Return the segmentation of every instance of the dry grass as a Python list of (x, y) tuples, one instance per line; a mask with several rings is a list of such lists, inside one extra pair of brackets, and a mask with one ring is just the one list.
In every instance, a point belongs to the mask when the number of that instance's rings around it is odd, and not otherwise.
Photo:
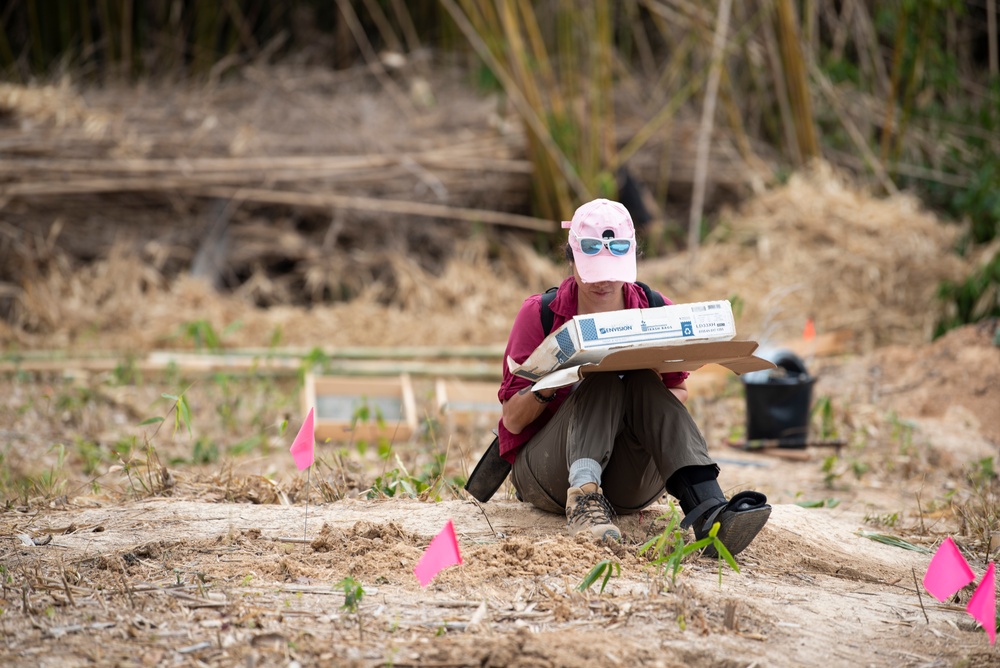
[(650, 262), (644, 270), (655, 286), (686, 301), (737, 297), (743, 309), (738, 328), (743, 337), (774, 344), (800, 337), (807, 317), (813, 317), (818, 333), (847, 330), (853, 334), (855, 350), (868, 350), (891, 343), (916, 343), (929, 340), (934, 324), (944, 311), (935, 298), (940, 281), (960, 278), (968, 266), (952, 250), (960, 230), (920, 207), (915, 197), (904, 195), (876, 199), (825, 164), (815, 165), (811, 170), (792, 176), (788, 184), (771, 190), (722, 215), (693, 267), (684, 255)]

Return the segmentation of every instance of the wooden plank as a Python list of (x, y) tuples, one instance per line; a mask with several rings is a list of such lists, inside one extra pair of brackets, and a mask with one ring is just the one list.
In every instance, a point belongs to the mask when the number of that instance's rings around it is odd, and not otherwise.
[[(145, 375), (175, 370), (184, 375), (197, 376), (225, 373), (236, 375), (261, 374), (288, 376), (297, 374), (303, 366), (303, 360), (299, 358), (190, 353), (169, 353), (157, 352), (144, 359), (136, 359), (130, 366)], [(472, 359), (450, 363), (413, 360), (394, 360), (390, 352), (385, 359), (352, 359), (334, 360), (325, 365), (323, 372), (342, 376), (381, 377), (403, 372), (413, 376), (433, 377), (442, 373), (450, 376), (474, 379), (500, 379), (501, 369), (499, 362), (482, 362)], [(111, 372), (126, 363), (125, 357), (109, 358), (56, 356), (51, 358), (10, 357), (0, 360), (0, 373), (59, 373), (65, 376), (85, 375), (91, 373)]]
[(495, 428), (501, 415), (502, 407), (498, 399), (498, 383), (490, 382), (472, 382), (464, 380), (439, 378), (435, 383), (435, 402), (438, 413), (447, 429), (452, 432), (458, 427), (490, 430)]
[[(303, 393), (303, 414), (311, 408), (315, 409), (314, 435), (317, 441), (332, 441), (339, 442), (364, 440), (369, 441), (385, 438), (398, 442), (410, 439), (417, 431), (416, 403), (409, 374), (380, 378), (360, 378), (337, 376), (324, 376), (308, 373), (305, 378)], [(367, 420), (357, 421), (358, 414), (366, 406), (370, 414)]]

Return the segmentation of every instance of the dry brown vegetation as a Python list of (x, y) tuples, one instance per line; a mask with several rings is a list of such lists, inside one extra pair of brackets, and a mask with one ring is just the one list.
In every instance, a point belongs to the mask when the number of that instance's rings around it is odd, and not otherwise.
[[(307, 195), (346, 191), (431, 202), (435, 183), (448, 189), (448, 206), (513, 212), (526, 175), (517, 169), (481, 174), (484, 161), (519, 165), (523, 143), (490, 100), (477, 99), (447, 81), (436, 84), (437, 112), (408, 121), (362, 82), (334, 87), (318, 73), (257, 77), (248, 69), (246, 82), (202, 90), (3, 90), (5, 104), (15, 106), (0, 139), (20, 142), (23, 170), (4, 165), (4, 185), (54, 187), (45, 162), (75, 149), (104, 169), (191, 157), (232, 157), (224, 172), (228, 193), (201, 191), (207, 172), (192, 171), (194, 185), (160, 183), (121, 193), (132, 172), (114, 174), (116, 193), (17, 194), (5, 199), (0, 226), (3, 289), (2, 466), (0, 659), (6, 665), (381, 665), (410, 666), (723, 665), (994, 665), (998, 653), (962, 609), (970, 590), (940, 605), (916, 584), (937, 542), (952, 534), (979, 575), (997, 554), (996, 406), (1000, 405), (1000, 359), (993, 323), (963, 328), (931, 343), (937, 283), (961, 270), (950, 251), (955, 231), (904, 194), (878, 200), (822, 164), (727, 210), (694, 259), (682, 252), (643, 260), (640, 275), (676, 301), (728, 298), (739, 304), (739, 335), (768, 344), (797, 344), (807, 314), (834, 345), (804, 353), (818, 379), (813, 430), (848, 441), (840, 452), (812, 447), (803, 461), (745, 453), (723, 445), (745, 420), (740, 382), (707, 369), (692, 377), (691, 411), (703, 427), (729, 490), (760, 488), (776, 507), (760, 539), (739, 557), (740, 574), (691, 558), (675, 581), (637, 553), (644, 541), (662, 531), (669, 501), (622, 522), (622, 546), (595, 546), (565, 538), (561, 520), (516, 503), (509, 488), (480, 508), (458, 489), (488, 437), (486, 430), (449, 429), (432, 404), (434, 373), (414, 377), (425, 430), (410, 442), (321, 444), (307, 484), (286, 453), (302, 417), (300, 376), (317, 347), (346, 373), (360, 369), (335, 355), (353, 348), (434, 347), (436, 365), (496, 377), (508, 325), (525, 295), (557, 282), (565, 269), (533, 251), (531, 234), (504, 226), (339, 206), (241, 201), (227, 212), (230, 257), (219, 288), (188, 273), (222, 200), (250, 186)], [(297, 172), (269, 181), (234, 158), (307, 154), (311, 150), (390, 161), (364, 174), (327, 160), (306, 180)], [(423, 549), (448, 518), (455, 522), (464, 561), (421, 590), (411, 572)], [(246, 354), (257, 366), (203, 373), (153, 362), (160, 350)], [(576, 587), (605, 558), (621, 566), (604, 591)], [(443, 165), (412, 156), (455, 155), (459, 144), (468, 148), (470, 163)], [(356, 607), (344, 596), (347, 577), (365, 587)], [(332, 285), (355, 298), (332, 303), (320, 298)], [(71, 178), (86, 182), (109, 177), (92, 169)], [(32, 101), (32, 95), (59, 96), (60, 104)]]

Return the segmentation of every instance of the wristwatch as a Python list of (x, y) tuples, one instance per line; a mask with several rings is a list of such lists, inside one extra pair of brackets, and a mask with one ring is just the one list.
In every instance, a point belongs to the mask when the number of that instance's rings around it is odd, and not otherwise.
[(556, 396), (555, 392), (548, 396), (543, 395), (538, 391), (532, 389), (532, 393), (538, 402), (544, 404), (548, 403), (554, 400)]

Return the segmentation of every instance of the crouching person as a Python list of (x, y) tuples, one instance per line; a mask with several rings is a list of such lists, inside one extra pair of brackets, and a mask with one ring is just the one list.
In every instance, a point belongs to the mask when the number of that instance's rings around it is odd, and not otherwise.
[[(708, 454), (706, 441), (685, 406), (687, 372), (659, 374), (651, 369), (591, 374), (574, 386), (533, 392), (530, 381), (513, 375), (505, 365), (499, 397), (503, 405), (498, 431), (501, 457), (512, 463), (512, 481), (519, 498), (549, 512), (565, 513), (570, 536), (584, 531), (597, 540), (621, 540), (614, 516), (635, 513), (656, 502), (665, 491), (677, 499), (684, 514), (683, 527), (693, 527), (697, 539), (707, 536), (715, 521), (720, 523), (718, 537), (733, 555), (746, 548), (765, 524), (771, 510), (763, 494), (746, 490), (727, 500), (717, 481), (719, 468)], [(563, 227), (569, 229), (566, 256), (572, 271), (555, 292), (527, 297), (515, 318), (504, 357), (523, 363), (549, 333), (577, 315), (672, 303), (636, 280), (636, 236), (630, 215), (621, 204), (600, 198), (581, 206)], [(705, 553), (713, 557), (716, 551), (709, 546)]]

